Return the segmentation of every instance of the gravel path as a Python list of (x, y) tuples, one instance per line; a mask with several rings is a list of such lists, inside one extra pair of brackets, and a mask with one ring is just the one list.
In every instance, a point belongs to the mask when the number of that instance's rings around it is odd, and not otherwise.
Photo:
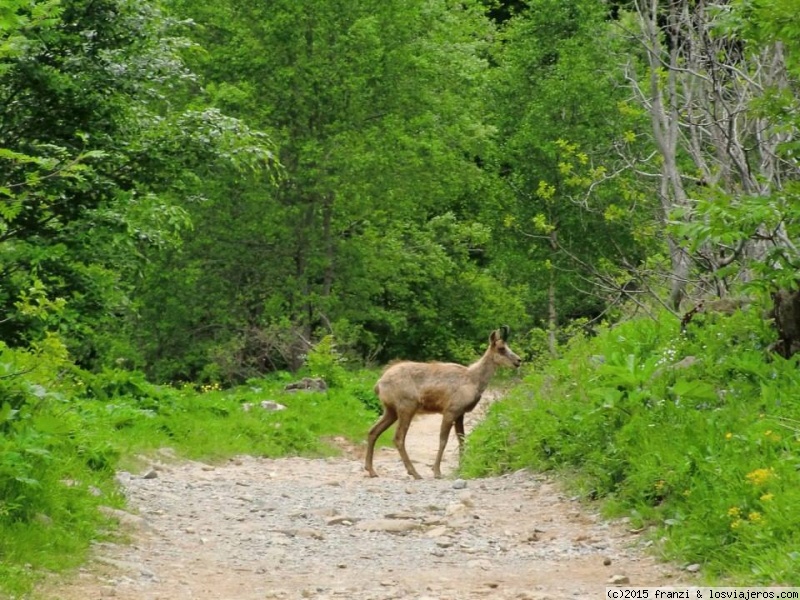
[[(362, 469), (363, 448), (347, 447), (341, 439), (345, 457), (330, 459), (291, 458), (272, 460), (241, 457), (221, 466), (175, 461), (168, 448), (161, 451), (149, 470), (139, 474), (119, 473), (133, 512), (117, 515), (131, 532), (131, 544), (97, 544), (94, 561), (70, 581), (52, 584), (42, 593), (51, 600), (250, 600), (306, 598), (364, 600), (412, 599), (419, 600), (601, 598), (606, 585), (614, 576), (637, 586), (679, 584), (686, 575), (654, 560), (638, 546), (640, 540), (621, 523), (607, 523), (565, 495), (551, 478), (522, 471), (505, 476), (466, 481), (451, 478), (410, 480), (393, 447), (376, 452), (375, 468), (382, 477), (370, 480)], [(420, 416), (412, 425), (406, 447), (426, 478), (430, 476), (438, 435), (439, 416)], [(455, 443), (452, 439), (442, 470), (451, 474), (456, 466)]]

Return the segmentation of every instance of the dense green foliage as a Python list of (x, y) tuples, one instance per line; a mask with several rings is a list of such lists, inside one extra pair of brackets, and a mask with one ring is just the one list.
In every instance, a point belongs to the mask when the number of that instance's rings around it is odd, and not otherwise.
[[(502, 214), (504, 255), (501, 260), (509, 266), (511, 280), (527, 286), (535, 280), (527, 298), (529, 312), (541, 318), (550, 311), (551, 327), (581, 316), (594, 316), (606, 310), (618, 276), (627, 281), (631, 276), (624, 268), (643, 263), (647, 250), (653, 251), (652, 208), (640, 185), (628, 176), (605, 180), (614, 163), (606, 158), (616, 145), (623, 143), (625, 133), (641, 124), (635, 111), (625, 110), (628, 93), (621, 84), (619, 70), (605, 68), (607, 57), (619, 51), (620, 40), (608, 29), (603, 6), (595, 2), (539, 1), (531, 3), (531, 12), (507, 25), (498, 55), (501, 64), (492, 73), (493, 119), (498, 125), (500, 143), (496, 156), (506, 185), (517, 205)], [(605, 283), (606, 290), (592, 289), (593, 278)], [(590, 292), (576, 295), (575, 288)]]
[[(672, 555), (706, 561), (717, 574), (790, 581), (794, 564), (797, 415), (789, 399), (798, 373), (789, 353), (800, 347), (800, 305), (774, 312), (782, 340), (764, 314), (778, 289), (788, 299), (797, 289), (800, 227), (799, 176), (800, 29), (793, 0), (630, 2), (534, 0), (274, 0), (4, 0), (0, 13), (0, 586), (23, 591), (42, 570), (73, 565), (105, 525), (95, 506), (119, 503), (112, 472), (136, 453), (170, 445), (182, 455), (218, 458), (241, 452), (272, 455), (321, 452), (320, 436), (363, 434), (377, 403), (362, 367), (399, 357), (471, 361), (495, 326), (510, 323), (515, 347), (536, 373), (471, 441), (467, 473), (530, 466), (574, 469), (588, 495), (608, 498), (638, 521), (663, 527)], [(325, 378), (331, 388), (323, 397), (284, 399), (290, 410), (274, 414), (241, 411), (242, 403), (278, 395), (282, 373), (297, 371)], [(725, 316), (701, 312), (698, 302), (734, 298), (751, 308)], [(346, 406), (352, 419), (331, 421)], [(297, 401), (314, 406), (298, 416)]]
[[(719, 70), (765, 73), (760, 63), (781, 43), (771, 78), (743, 88), (728, 80), (709, 106), (692, 104), (708, 64), (680, 45), (678, 60), (695, 61), (698, 73), (673, 70), (666, 79), (650, 67), (670, 46), (648, 41), (648, 25), (670, 18), (690, 42), (698, 33), (677, 14), (656, 15), (590, 0), (513, 2), (487, 7), (485, 2), (358, 2), (344, 8), (335, 2), (279, 2), (263, 7), (238, 1), (99, 2), (14, 0), (2, 13), (0, 156), (2, 209), (3, 340), (23, 347), (58, 332), (81, 367), (127, 366), (160, 381), (200, 380), (230, 385), (269, 371), (301, 366), (305, 352), (325, 335), (334, 335), (343, 353), (363, 361), (398, 357), (464, 359), (493, 326), (508, 321), (524, 332), (547, 326), (552, 352), (558, 329), (578, 317), (614, 317), (622, 297), (632, 292), (660, 300), (671, 285), (670, 303), (688, 296), (731, 293), (741, 279), (784, 286), (797, 261), (793, 127), (797, 49), (781, 3), (734, 3), (726, 13), (709, 9), (697, 17), (713, 36)], [(718, 126), (743, 135), (735, 139), (669, 137), (680, 122), (680, 101), (699, 115), (732, 114)]]
[(336, 2), (271, 2), (268, 8), (230, 0), (212, 5), (192, 0), (173, 0), (172, 8), (197, 23), (186, 31), (206, 52), (188, 57), (194, 69), (204, 76), (206, 96), (229, 113), (270, 131), (277, 143), (282, 171), (277, 184), (235, 176), (214, 178), (204, 192), (207, 201), (189, 209), (196, 227), (179, 252), (169, 253), (152, 266), (152, 284), (144, 293), (139, 333), (147, 338), (145, 360), (158, 378), (197, 377), (227, 381), (245, 378), (266, 369), (297, 367), (311, 340), (320, 335), (334, 333), (342, 346), (362, 356), (464, 356), (458, 340), (481, 338), (499, 321), (525, 319), (519, 300), (505, 301), (492, 291), (503, 284), (475, 263), (491, 240), (493, 228), (473, 210), (491, 179), (475, 162), (490, 142), (483, 95), (491, 25), (472, 2), (457, 10), (439, 2), (360, 2), (345, 10)]
[(633, 320), (600, 331), (596, 337), (574, 336), (563, 349), (563, 356), (528, 377), (505, 401), (494, 405), (489, 417), (470, 437), (462, 470), (471, 476), (519, 468), (556, 469), (569, 474), (573, 484), (587, 499), (603, 498), (612, 514), (630, 516), (633, 527), (646, 527), (653, 539), (665, 538), (663, 549), (668, 557), (703, 564), (708, 576), (732, 576), (739, 584), (769, 583), (796, 584), (800, 517), (795, 508), (800, 499), (800, 411), (793, 394), (800, 381), (797, 359), (767, 358), (766, 348), (774, 337), (763, 319), (760, 306), (729, 315), (713, 314), (693, 320), (682, 335), (673, 317)]
[(0, 301), (5, 317), (0, 324), (0, 334), (7, 343), (19, 346), (36, 342), (53, 332), (66, 338), (73, 357), (86, 366), (101, 366), (126, 357), (121, 350), (131, 344), (120, 331), (120, 322), (136, 312), (133, 298), (149, 253), (179, 244), (179, 235), (191, 226), (186, 210), (174, 200), (197, 193), (203, 168), (216, 162), (241, 168), (270, 162), (271, 152), (263, 137), (250, 131), (246, 126), (213, 110), (187, 106), (182, 100), (194, 78), (178, 54), (189, 42), (173, 35), (175, 24), (150, 3), (78, 0), (61, 3), (14, 2), (3, 22), (0, 78), (0, 207), (0, 270), (4, 283)]

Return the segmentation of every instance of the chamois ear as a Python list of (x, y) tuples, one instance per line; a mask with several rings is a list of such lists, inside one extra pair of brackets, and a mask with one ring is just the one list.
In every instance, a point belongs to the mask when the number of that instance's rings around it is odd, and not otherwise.
[(507, 342), (510, 336), (510, 329), (508, 325), (503, 325), (500, 329), (500, 338)]

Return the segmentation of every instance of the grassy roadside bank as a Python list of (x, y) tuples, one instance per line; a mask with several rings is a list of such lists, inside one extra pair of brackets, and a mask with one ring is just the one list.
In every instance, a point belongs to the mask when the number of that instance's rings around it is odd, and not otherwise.
[(575, 336), (561, 349), (561, 357), (542, 364), (503, 402), (495, 404), (487, 420), (471, 435), (462, 469), (465, 475), (474, 476), (525, 467), (561, 471), (587, 499), (602, 499), (608, 514), (630, 517), (634, 527), (644, 527), (669, 558), (686, 563), (700, 563), (709, 581), (722, 576), (742, 584), (800, 584), (800, 456), (800, 405), (796, 400), (800, 379), (797, 360), (785, 360), (766, 351), (775, 336), (757, 307), (730, 315), (710, 314), (694, 319), (683, 334), (676, 318), (662, 314), (658, 320), (640, 319), (605, 329), (593, 337)]

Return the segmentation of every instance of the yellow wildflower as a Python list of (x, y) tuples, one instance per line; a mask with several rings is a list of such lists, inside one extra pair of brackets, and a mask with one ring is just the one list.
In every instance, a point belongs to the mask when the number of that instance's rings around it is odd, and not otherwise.
[(730, 525), (731, 529), (736, 529), (741, 526), (742, 520), (737, 518), (733, 521), (732, 521)]
[(762, 516), (759, 512), (755, 511), (751, 511), (748, 515), (748, 519), (752, 522), (757, 522), (761, 521), (762, 517)]
[(730, 440), (733, 436), (734, 435), (730, 432), (727, 432), (725, 435), (725, 439), (728, 440)]
[(734, 506), (730, 508), (729, 508), (727, 512), (728, 515), (732, 517), (738, 517), (740, 513), (740, 509), (738, 506)]
[(662, 480), (658, 480), (654, 485), (654, 486), (657, 491), (661, 491), (664, 487), (665, 486), (665, 482)]
[(774, 476), (774, 469), (759, 468), (752, 471), (745, 476), (748, 482), (755, 486), (759, 486), (764, 484)]
[(759, 499), (763, 502), (768, 502), (772, 500), (774, 496), (772, 493), (764, 493)]

